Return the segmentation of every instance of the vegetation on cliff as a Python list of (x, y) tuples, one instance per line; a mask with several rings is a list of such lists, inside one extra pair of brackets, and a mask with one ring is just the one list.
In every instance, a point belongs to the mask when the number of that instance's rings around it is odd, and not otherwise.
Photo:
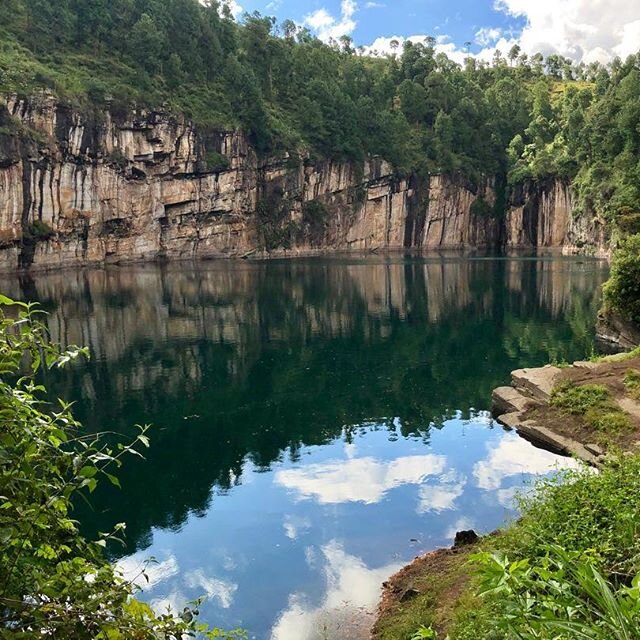
[(625, 319), (640, 325), (640, 234), (636, 234), (623, 239), (614, 256), (610, 280), (606, 284), (604, 290), (606, 308), (618, 313)]
[[(132, 445), (110, 444), (114, 437), (84, 433), (72, 414), (70, 404), (60, 400), (54, 406), (46, 400), (46, 391), (40, 382), (49, 370), (58, 369), (87, 353), (74, 346), (63, 350), (49, 341), (47, 328), (34, 307), (0, 296), (0, 409), (2, 417), (0, 446), (0, 636), (26, 638), (67, 638), (139, 639), (178, 638), (200, 634), (204, 637), (231, 637), (196, 622), (193, 608), (157, 615), (148, 606), (134, 599), (135, 585), (120, 576), (103, 554), (104, 547), (122, 534), (125, 525), (118, 525), (113, 532), (102, 534), (95, 540), (87, 540), (80, 534), (77, 521), (73, 519), (73, 504), (93, 491), (100, 478), (119, 486), (115, 472), (124, 457), (149, 445), (143, 427)], [(144, 579), (144, 569), (138, 577)]]
[(320, 156), (360, 161), (368, 154), (379, 154), (392, 162), (398, 171), (457, 172), (474, 182), (482, 175), (508, 176), (511, 186), (555, 177), (573, 181), (583, 209), (613, 218), (640, 210), (640, 179), (637, 158), (640, 148), (640, 63), (637, 55), (605, 67), (599, 63), (577, 64), (556, 55), (527, 57), (515, 48), (507, 56), (497, 53), (491, 66), (469, 57), (462, 67), (435, 50), (435, 38), (423, 44), (406, 43), (401, 53), (384, 58), (367, 56), (346, 37), (328, 46), (289, 20), (279, 24), (255, 12), (236, 24), (224, 2), (188, 0), (112, 0), (6, 0), (0, 8), (0, 93), (28, 94), (44, 86), (74, 104), (90, 108), (109, 106), (116, 112), (134, 104), (155, 108), (168, 106), (207, 126), (243, 126), (260, 152), (307, 148)]

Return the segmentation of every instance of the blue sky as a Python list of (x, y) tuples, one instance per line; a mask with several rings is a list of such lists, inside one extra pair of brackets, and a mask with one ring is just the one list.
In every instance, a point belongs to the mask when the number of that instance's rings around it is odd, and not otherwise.
[(377, 51), (388, 52), (391, 38), (418, 38), (430, 35), (439, 37), (439, 48), (460, 61), (464, 57), (465, 43), (472, 42), (471, 53), (489, 60), (496, 48), (506, 53), (513, 44), (519, 44), (526, 53), (559, 53), (576, 60), (608, 62), (615, 54), (624, 57), (640, 50), (640, 0), (224, 0), (235, 6), (237, 13), (258, 11), (264, 15), (275, 15), (279, 21), (289, 18), (308, 27), (323, 40), (349, 34), (357, 45), (370, 46), (374, 44)]
[[(524, 18), (511, 16), (495, 9), (491, 0), (387, 0), (375, 0), (370, 2), (360, 1), (353, 18), (357, 24), (351, 35), (357, 45), (369, 45), (379, 37), (410, 36), (417, 34), (434, 35), (447, 35), (462, 48), (466, 41), (475, 41), (477, 32), (483, 28), (495, 28), (520, 32), (525, 24)], [(244, 9), (250, 11), (257, 10), (266, 15), (274, 15), (280, 20), (288, 17), (302, 24), (307, 16), (323, 9), (337, 18), (341, 15), (341, 0), (312, 0), (305, 2), (298, 0), (247, 0), (240, 1)]]

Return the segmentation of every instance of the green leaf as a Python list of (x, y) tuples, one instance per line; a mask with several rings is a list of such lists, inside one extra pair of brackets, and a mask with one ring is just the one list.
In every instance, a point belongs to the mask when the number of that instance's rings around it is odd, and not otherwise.
[(105, 474), (109, 481), (115, 486), (121, 489), (121, 484), (118, 478), (115, 476), (111, 474), (105, 472)]

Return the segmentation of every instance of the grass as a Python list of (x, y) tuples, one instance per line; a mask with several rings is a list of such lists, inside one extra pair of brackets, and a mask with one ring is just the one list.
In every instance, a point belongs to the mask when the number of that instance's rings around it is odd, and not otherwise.
[(557, 386), (553, 391), (550, 402), (551, 406), (558, 408), (567, 413), (581, 418), (587, 426), (601, 432), (616, 433), (633, 429), (633, 425), (628, 415), (615, 402), (606, 387), (594, 384), (576, 385), (570, 382), (564, 382)]
[(635, 358), (640, 357), (640, 346), (632, 350), (632, 351), (621, 353), (605, 356), (595, 356), (591, 358), (591, 361), (597, 363), (602, 363), (623, 362)]
[(640, 400), (640, 372), (633, 369), (631, 369), (626, 372), (624, 379), (624, 384), (627, 391), (630, 396), (636, 400)]

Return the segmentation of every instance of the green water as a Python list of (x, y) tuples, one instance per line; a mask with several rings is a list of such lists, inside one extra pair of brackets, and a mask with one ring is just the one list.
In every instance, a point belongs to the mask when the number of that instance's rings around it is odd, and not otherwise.
[(47, 380), (58, 395), (77, 400), (77, 415), (90, 430), (109, 429), (132, 435), (135, 423), (152, 423), (152, 446), (145, 461), (131, 461), (121, 472), (123, 491), (104, 486), (95, 493), (92, 511), (81, 507), (78, 513), (89, 536), (124, 520), (127, 524), (127, 548), (110, 550), (126, 572), (134, 572), (149, 555), (158, 558), (143, 596), (157, 606), (179, 606), (204, 593), (203, 618), (213, 624), (249, 629), (251, 637), (296, 640), (314, 639), (322, 626), (334, 626), (333, 637), (357, 637), (375, 604), (382, 580), (419, 552), (449, 543), (460, 527), (489, 531), (513, 515), (512, 495), (537, 475), (566, 463), (494, 425), (487, 413), (492, 387), (507, 383), (511, 369), (585, 357), (593, 350), (595, 315), (607, 269), (601, 262), (575, 259), (431, 259), (384, 257), (373, 259), (321, 259), (264, 263), (235, 262), (89, 270), (3, 280), (2, 291), (15, 297), (42, 301), (54, 339), (90, 346), (93, 360)]

